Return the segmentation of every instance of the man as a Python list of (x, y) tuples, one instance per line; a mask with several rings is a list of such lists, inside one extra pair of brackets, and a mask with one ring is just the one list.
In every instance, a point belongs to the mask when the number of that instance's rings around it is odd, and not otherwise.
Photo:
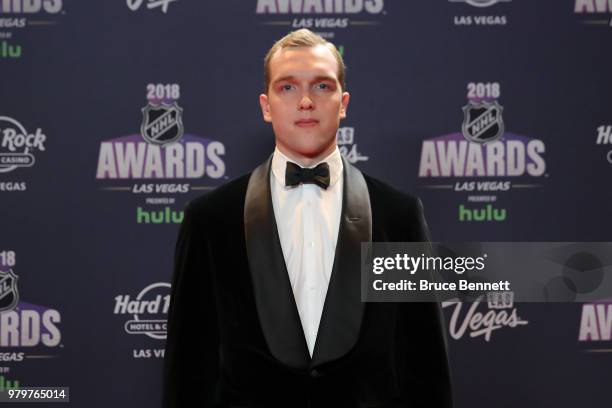
[(277, 42), (265, 58), (265, 93), (259, 96), (264, 120), (273, 124), (276, 143), (275, 154), (250, 174), (237, 179), (188, 205), (177, 243), (166, 349), (164, 407), (335, 407), (451, 407), (450, 379), (439, 307), (434, 303), (361, 303), (360, 298), (360, 243), (371, 241), (427, 241), (427, 229), (419, 201), (359, 172), (341, 157), (335, 142), (339, 121), (345, 117), (350, 96), (345, 90), (343, 60), (333, 45), (308, 30), (295, 31)]

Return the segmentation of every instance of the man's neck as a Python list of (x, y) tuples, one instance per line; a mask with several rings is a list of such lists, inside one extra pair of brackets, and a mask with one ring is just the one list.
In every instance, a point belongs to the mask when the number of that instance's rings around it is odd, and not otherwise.
[(302, 167), (311, 167), (317, 164), (334, 152), (337, 146), (336, 143), (334, 143), (331, 145), (321, 153), (313, 157), (298, 155), (294, 153), (289, 151), (282, 146), (277, 143), (276, 147), (279, 151), (289, 159)]

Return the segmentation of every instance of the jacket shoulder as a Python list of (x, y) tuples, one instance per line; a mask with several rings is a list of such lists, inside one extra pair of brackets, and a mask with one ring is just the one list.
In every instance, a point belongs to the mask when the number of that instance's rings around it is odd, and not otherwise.
[(420, 200), (414, 195), (401, 191), (382, 181), (368, 175), (362, 172), (362, 173), (367, 184), (371, 199), (384, 204), (386, 210), (395, 209), (404, 212), (408, 209), (416, 209), (420, 204)]
[(209, 219), (218, 216), (221, 217), (239, 209), (242, 212), (247, 188), (251, 172), (220, 186), (213, 190), (197, 197), (193, 199), (188, 203), (185, 211), (196, 220), (202, 221), (205, 217)]
[(376, 237), (380, 240), (402, 242), (422, 242), (430, 240), (429, 230), (424, 215), (423, 207), (421, 201), (414, 195), (400, 191), (381, 181), (364, 174), (364, 177), (369, 190), (373, 221), (373, 228), (387, 231)]

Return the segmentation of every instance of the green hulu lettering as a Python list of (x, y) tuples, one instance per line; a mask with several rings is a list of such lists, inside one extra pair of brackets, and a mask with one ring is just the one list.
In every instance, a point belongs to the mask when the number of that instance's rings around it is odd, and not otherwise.
[(472, 214), (470, 210), (465, 208), (463, 204), (462, 203), (459, 207), (459, 221), (463, 222), (466, 221), (472, 221)]
[[(499, 209), (501, 210), (495, 209), (494, 212), (494, 219), (497, 221), (504, 221), (506, 218), (506, 209)], [(499, 214), (498, 212), (499, 210)]]
[[(151, 212), (151, 219), (154, 224), (159, 224), (163, 223), (164, 219), (164, 216), (163, 211), (158, 211), (160, 212)], [(165, 209), (168, 210), (168, 208)]]
[(136, 216), (138, 224), (179, 224), (183, 221), (184, 215), (184, 211), (173, 211), (170, 207), (166, 207), (162, 210), (158, 211), (146, 211), (141, 207), (137, 207), (137, 212)]
[(486, 216), (485, 211), (487, 210), (483, 209), (476, 209), (471, 211), (474, 219), (474, 221), (484, 221)]
[(0, 42), (0, 57), (5, 58), (17, 58), (21, 57), (22, 51), (21, 46), (17, 45), (14, 46), (9, 44), (5, 41)]
[(11, 389), (19, 389), (19, 382), (18, 380), (14, 380), (10, 381), (6, 380), (4, 376), (0, 376), (0, 392), (5, 391)]
[(150, 217), (149, 213), (145, 211), (140, 207), (138, 207), (137, 210), (137, 223), (141, 224), (142, 223), (146, 223), (146, 224), (150, 223)]
[(178, 224), (182, 223), (182, 222), (184, 218), (184, 212), (182, 211), (180, 211), (177, 213), (173, 211), (172, 218), (172, 222)]
[(21, 46), (16, 46), (14, 51), (12, 46), (10, 50), (9, 51), (10, 57), (14, 58), (18, 58), (21, 57)]
[(462, 203), (459, 207), (459, 222), (469, 222), (474, 221), (478, 222), (489, 221), (505, 221), (507, 217), (506, 209), (498, 209), (494, 208), (491, 204), (488, 204), (483, 208), (474, 209), (466, 208)]

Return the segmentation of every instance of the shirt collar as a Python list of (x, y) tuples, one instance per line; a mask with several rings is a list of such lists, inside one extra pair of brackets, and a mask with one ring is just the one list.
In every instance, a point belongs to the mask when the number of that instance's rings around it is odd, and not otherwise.
[[(337, 181), (342, 177), (343, 169), (343, 164), (341, 155), (337, 146), (335, 149), (330, 155), (309, 167), (312, 168), (323, 162), (327, 162), (330, 172), (330, 187), (334, 186)], [(285, 181), (286, 163), (289, 161), (294, 161), (285, 156), (276, 146), (272, 160), (272, 173), (277, 182), (283, 187), (285, 187)]]

